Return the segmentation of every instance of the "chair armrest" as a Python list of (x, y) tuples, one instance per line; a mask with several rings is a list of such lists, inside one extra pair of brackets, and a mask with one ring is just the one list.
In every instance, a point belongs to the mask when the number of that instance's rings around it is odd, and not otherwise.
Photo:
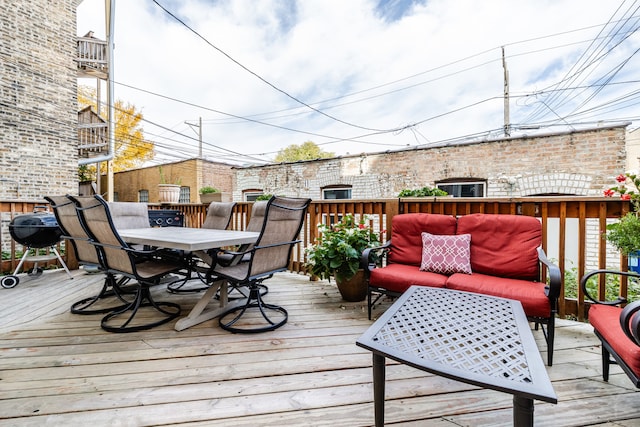
[(580, 281), (580, 285), (582, 290), (587, 298), (592, 302), (596, 304), (611, 305), (619, 305), (625, 303), (627, 300), (624, 298), (619, 296), (616, 300), (612, 301), (602, 301), (598, 300), (591, 295), (588, 291), (586, 286), (588, 279), (596, 275), (605, 274), (614, 274), (624, 276), (640, 278), (639, 274), (632, 272), (626, 272), (615, 270), (611, 270), (601, 269), (589, 272), (582, 277)]
[(561, 272), (558, 266), (553, 263), (552, 261), (547, 258), (546, 254), (542, 248), (538, 247), (537, 249), (539, 262), (546, 266), (548, 271), (549, 283), (548, 285), (547, 296), (555, 299), (559, 298), (561, 290)]
[(364, 270), (366, 275), (368, 276), (369, 272), (376, 267), (376, 261), (387, 254), (390, 249), (391, 245), (391, 238), (383, 244), (383, 245), (366, 249), (362, 252), (360, 262), (360, 268)]
[(620, 324), (623, 330), (627, 336), (635, 343), (640, 346), (640, 315), (636, 315), (639, 310), (640, 312), (640, 301), (635, 301), (635, 302), (628, 304), (622, 311), (620, 315)]

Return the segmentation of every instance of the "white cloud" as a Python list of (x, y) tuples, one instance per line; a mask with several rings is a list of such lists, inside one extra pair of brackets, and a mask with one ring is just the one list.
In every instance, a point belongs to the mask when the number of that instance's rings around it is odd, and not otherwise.
[[(183, 121), (202, 117), (206, 155), (215, 160), (213, 145), (242, 154), (264, 154), (269, 158), (285, 146), (311, 140), (336, 153), (376, 151), (427, 143), (500, 129), (503, 121), (503, 73), (500, 46), (505, 46), (510, 77), (512, 121), (518, 122), (540, 105), (540, 97), (519, 98), (515, 96), (544, 89), (562, 79), (594, 38), (620, 5), (598, 0), (492, 0), (481, 2), (470, 0), (389, 1), (355, 0), (254, 1), (250, 0), (184, 1), (157, 0), (202, 36), (205, 41), (147, 0), (116, 1), (115, 34), (115, 81), (182, 101), (173, 101), (116, 85), (116, 97), (135, 104), (147, 119), (190, 136), (196, 136)], [(78, 9), (78, 35), (94, 30), (97, 37), (104, 37), (104, 0), (85, 0)], [(240, 67), (207, 43), (212, 44), (278, 88), (337, 119), (360, 127), (350, 126), (309, 110)], [(592, 74), (591, 79), (632, 54), (630, 41), (614, 50), (617, 57)], [(215, 110), (242, 117), (268, 113), (254, 118), (276, 125), (310, 133), (298, 133), (226, 117)], [(638, 116), (637, 108), (594, 117), (594, 120)], [(378, 134), (370, 129), (387, 130), (422, 121), (417, 130)], [(143, 128), (150, 139), (170, 134), (148, 123)], [(638, 86), (626, 84), (616, 88), (622, 93), (632, 93)], [(191, 140), (192, 153), (178, 152), (180, 158), (197, 155), (196, 144)], [(546, 108), (544, 120), (556, 117)], [(572, 109), (559, 105), (560, 115)], [(634, 70), (634, 65), (628, 64), (623, 71)], [(359, 138), (359, 142), (335, 140)], [(186, 140), (179, 136), (170, 136), (175, 140)]]

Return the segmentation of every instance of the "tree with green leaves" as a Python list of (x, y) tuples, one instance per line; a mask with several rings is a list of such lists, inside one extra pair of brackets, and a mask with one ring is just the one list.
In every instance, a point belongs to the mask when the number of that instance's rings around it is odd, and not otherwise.
[[(115, 127), (114, 131), (115, 147), (115, 153), (113, 161), (113, 168), (115, 172), (139, 167), (145, 162), (154, 158), (155, 154), (153, 142), (145, 140), (141, 123), (143, 116), (134, 105), (117, 99), (114, 104), (115, 116)], [(102, 117), (106, 117), (106, 112), (98, 110), (97, 106), (95, 89), (87, 86), (78, 86), (78, 100), (79, 108), (90, 106)], [(78, 172), (83, 175), (95, 171), (95, 167), (91, 165)], [(100, 167), (102, 173), (106, 173), (106, 163)]]
[(335, 153), (321, 150), (318, 145), (311, 141), (307, 141), (300, 145), (293, 144), (279, 151), (275, 159), (276, 162), (293, 162), (301, 160), (313, 160), (317, 159), (335, 157)]

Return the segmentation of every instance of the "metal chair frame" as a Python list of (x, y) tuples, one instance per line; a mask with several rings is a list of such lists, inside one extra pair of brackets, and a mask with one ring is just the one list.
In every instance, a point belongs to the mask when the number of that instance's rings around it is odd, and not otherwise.
[[(228, 251), (222, 252), (233, 256), (248, 257), (247, 261), (231, 266), (222, 266), (218, 265), (213, 268), (212, 273), (218, 279), (227, 280), (232, 287), (236, 288), (247, 287), (249, 291), (245, 304), (231, 309), (219, 317), (219, 324), (223, 329), (236, 333), (254, 333), (272, 331), (284, 325), (289, 318), (286, 309), (277, 305), (264, 302), (262, 298), (262, 282), (272, 277), (274, 273), (287, 270), (293, 247), (299, 242), (298, 238), (310, 199), (300, 199), (277, 197), (272, 197), (267, 203), (260, 233), (255, 245), (248, 250), (243, 252)], [(263, 322), (257, 326), (251, 324), (247, 327), (240, 326), (239, 321), (250, 309), (258, 309)], [(278, 316), (280, 320), (273, 320), (274, 316)]]
[[(70, 196), (76, 205), (76, 209), (82, 225), (100, 254), (102, 265), (106, 272), (121, 275), (135, 280), (137, 284), (135, 296), (132, 302), (123, 308), (111, 312), (102, 318), (101, 326), (105, 331), (122, 333), (139, 331), (149, 329), (166, 323), (178, 317), (181, 311), (180, 306), (172, 302), (158, 302), (153, 299), (149, 287), (159, 284), (162, 277), (170, 273), (176, 272), (183, 268), (183, 264), (171, 262), (158, 258), (162, 251), (157, 250), (139, 250), (131, 248), (119, 235), (114, 225), (107, 202), (100, 196), (96, 195), (93, 200), (79, 199)], [(141, 324), (132, 324), (135, 317), (141, 307), (151, 307), (163, 315), (162, 319)], [(113, 324), (122, 317), (126, 319), (118, 325)]]

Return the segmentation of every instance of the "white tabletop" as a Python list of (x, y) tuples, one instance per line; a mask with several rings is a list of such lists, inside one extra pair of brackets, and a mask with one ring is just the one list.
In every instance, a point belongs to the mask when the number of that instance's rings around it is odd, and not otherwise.
[(152, 228), (122, 229), (117, 231), (126, 242), (134, 244), (143, 244), (158, 247), (193, 251), (252, 243), (256, 241), (260, 233), (256, 232), (252, 232), (228, 230), (220, 230), (201, 228), (175, 227), (158, 227)]

